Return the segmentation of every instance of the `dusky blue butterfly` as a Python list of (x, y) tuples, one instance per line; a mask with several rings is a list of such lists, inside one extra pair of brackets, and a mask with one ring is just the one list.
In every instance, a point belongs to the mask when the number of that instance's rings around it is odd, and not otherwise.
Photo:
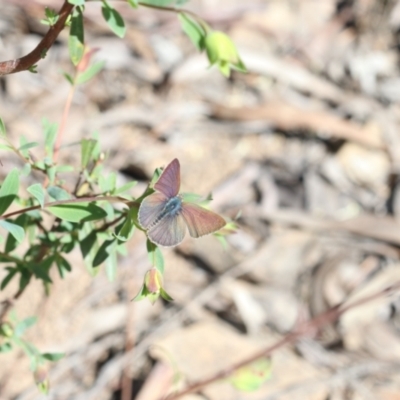
[(148, 196), (143, 200), (140, 206), (138, 216), (139, 223), (146, 231), (149, 240), (157, 245), (169, 247), (175, 246), (183, 241), (187, 227), (192, 237), (197, 238), (217, 231), (226, 225), (225, 221), (221, 216), (198, 205), (193, 203), (185, 202), (179, 194), (180, 184), (180, 164), (178, 159), (174, 159), (163, 171), (157, 182), (154, 185), (155, 193)]

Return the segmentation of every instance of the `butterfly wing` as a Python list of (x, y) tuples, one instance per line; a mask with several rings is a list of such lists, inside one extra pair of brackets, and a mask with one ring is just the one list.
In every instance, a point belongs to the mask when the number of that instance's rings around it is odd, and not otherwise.
[(175, 246), (182, 242), (185, 235), (186, 230), (186, 226), (184, 218), (179, 214), (174, 215), (167, 215), (160, 220), (157, 224), (149, 228), (147, 235), (150, 240), (154, 243), (161, 246), (170, 247)]
[(148, 229), (152, 224), (156, 222), (165, 206), (168, 200), (168, 198), (162, 193), (157, 192), (150, 195), (143, 199), (139, 208), (138, 217), (139, 223), (144, 229)]
[(182, 209), (181, 213), (186, 223), (189, 230), (190, 235), (195, 238), (201, 237), (201, 236), (215, 232), (224, 227), (226, 224), (225, 220), (217, 214), (192, 203), (182, 203)]
[(154, 189), (162, 193), (169, 198), (175, 197), (179, 193), (180, 185), (180, 164), (178, 159), (174, 159), (171, 163), (167, 165), (167, 166), (162, 173), (160, 177), (154, 186)]

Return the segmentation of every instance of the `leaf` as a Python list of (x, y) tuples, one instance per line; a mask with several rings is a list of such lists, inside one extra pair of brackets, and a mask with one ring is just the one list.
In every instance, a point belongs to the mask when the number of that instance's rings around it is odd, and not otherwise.
[[(10, 233), (7, 238), (5, 248), (5, 253), (9, 253), (15, 249), (19, 243), (15, 236)], [(25, 230), (26, 225), (29, 218), (27, 214), (20, 214), (16, 219), (12, 221), (12, 223), (18, 226), (19, 226)]]
[(93, 267), (99, 266), (101, 264), (105, 261), (106, 261), (113, 251), (115, 251), (116, 239), (112, 239), (106, 240), (100, 247), (93, 261)]
[(257, 360), (252, 363), (241, 368), (234, 372), (229, 379), (235, 388), (239, 390), (248, 392), (257, 390), (260, 386), (270, 379), (271, 375), (271, 361), (268, 357), (264, 357)]
[(152, 265), (162, 274), (164, 273), (164, 261), (162, 253), (158, 246), (153, 243), (149, 240), (147, 240), (147, 245), (146, 243), (147, 249), (148, 257), (151, 264)]
[(90, 80), (91, 79), (102, 70), (106, 62), (102, 61), (98, 61), (86, 69), (83, 73), (79, 74), (78, 78), (77, 79), (77, 84), (82, 84)]
[(105, 20), (110, 28), (115, 34), (121, 38), (125, 36), (126, 29), (124, 21), (122, 17), (114, 8), (109, 5), (107, 1), (103, 0), (102, 3), (102, 14)]
[(119, 229), (116, 229), (115, 237), (119, 240), (123, 242), (127, 241), (131, 238), (133, 234), (135, 229), (135, 225), (133, 221), (133, 218), (131, 214), (131, 209), (127, 216), (124, 223), (120, 225)]
[(90, 161), (92, 160), (92, 156), (95, 148), (97, 144), (97, 140), (93, 139), (82, 139), (81, 142), (81, 170), (85, 169)]
[(24, 229), (20, 226), (11, 222), (4, 220), (0, 220), (0, 226), (6, 230), (20, 243), (23, 241), (25, 234)]
[(65, 357), (65, 353), (42, 353), (41, 356), (42, 357), (47, 360), (53, 362), (58, 361), (64, 357)]
[(14, 151), (13, 147), (9, 145), (5, 144), (0, 144), (0, 149), (8, 151)]
[(199, 51), (205, 50), (205, 41), (206, 33), (202, 27), (192, 18), (188, 14), (181, 12), (178, 16), (181, 23), (181, 27), (182, 29), (193, 43)]
[(71, 270), (72, 269), (70, 264), (66, 259), (59, 255), (57, 255), (56, 258), (56, 264), (61, 278), (64, 278), (66, 272), (70, 272)]
[(27, 190), (39, 203), (43, 209), (45, 197), (45, 192), (41, 184), (37, 183), (38, 184), (34, 184), (28, 187)]
[(19, 185), (19, 172), (15, 167), (6, 177), (3, 182), (0, 189), (0, 215), (3, 215), (4, 213), (12, 203), (16, 197), (18, 193)]
[(50, 123), (50, 121), (43, 117), (42, 122), (42, 127), (44, 135), (45, 141), (45, 151), (47, 156), (51, 159), (53, 155), (53, 150), (55, 142), (58, 129), (58, 124), (56, 123)]
[(34, 147), (36, 147), (40, 144), (37, 142), (30, 142), (26, 143), (21, 146), (20, 146), (18, 150), (22, 152), (23, 151), (27, 150)]
[(68, 0), (68, 4), (69, 3), (76, 6), (84, 6), (85, 2), (85, 0)]
[(63, 72), (63, 75), (66, 79), (71, 85), (74, 85), (74, 80), (71, 75), (65, 72)]
[(97, 268), (93, 268), (93, 261), (96, 254), (99, 248), (97, 237), (97, 234), (90, 228), (89, 224), (85, 224), (83, 228), (79, 233), (79, 244), (83, 259), (86, 267), (91, 275), (91, 276), (95, 276), (99, 269)]
[(92, 203), (70, 204), (49, 207), (48, 209), (52, 214), (61, 219), (72, 222), (84, 222), (96, 220), (104, 218), (107, 214), (103, 209), (96, 205)]
[(118, 195), (128, 191), (129, 190), (135, 186), (136, 186), (137, 182), (138, 181), (132, 181), (130, 182), (129, 182), (119, 188), (114, 190), (113, 193), (114, 195)]
[(36, 324), (37, 321), (37, 317), (33, 316), (31, 317), (29, 317), (20, 322), (15, 326), (14, 335), (19, 338), (20, 337), (24, 334), (26, 330), (35, 324)]
[(175, 2), (177, 0), (142, 0), (141, 3), (146, 4), (148, 4), (156, 6), (162, 6), (160, 7), (166, 6)]
[(12, 346), (10, 342), (7, 342), (0, 345), (0, 353), (4, 353), (8, 352), (12, 350)]
[(73, 13), (71, 17), (71, 24), (69, 37), (68, 42), (69, 52), (72, 63), (77, 66), (83, 56), (84, 52), (84, 33), (83, 16), (81, 8), (75, 8)]
[(105, 267), (107, 276), (110, 282), (116, 281), (115, 280), (117, 273), (117, 261), (116, 246), (116, 242), (113, 247), (109, 248), (110, 255), (106, 261)]
[(31, 170), (31, 164), (29, 163), (25, 163), (23, 167), (20, 171), (21, 176), (28, 176), (30, 174)]
[(139, 2), (138, 4), (138, 0), (128, 0), (128, 3), (131, 7), (136, 9), (137, 7), (138, 9)]
[(6, 130), (4, 122), (1, 117), (0, 120), (0, 136), (4, 137), (5, 139), (6, 135)]
[(99, 180), (99, 185), (102, 192), (103, 193), (111, 193), (115, 190), (117, 177), (116, 173), (112, 172), (108, 176), (102, 175), (100, 175)]
[(67, 192), (63, 189), (57, 186), (49, 186), (47, 189), (48, 194), (55, 200), (58, 201), (67, 200), (71, 198), (71, 197), (68, 192)]
[(0, 289), (3, 290), (8, 284), (18, 271), (18, 269), (17, 268), (9, 267), (4, 268), (9, 271), (8, 272), (1, 283)]

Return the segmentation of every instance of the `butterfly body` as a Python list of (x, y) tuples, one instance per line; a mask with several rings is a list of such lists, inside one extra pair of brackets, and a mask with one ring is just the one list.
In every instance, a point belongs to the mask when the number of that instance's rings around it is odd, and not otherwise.
[(222, 228), (226, 223), (224, 219), (217, 214), (201, 207), (194, 203), (184, 202), (179, 194), (180, 182), (180, 165), (178, 160), (174, 159), (164, 170), (160, 177), (154, 186), (155, 192), (144, 199), (140, 205), (138, 217), (140, 225), (145, 229), (148, 237), (153, 243), (163, 246), (175, 246), (183, 240), (187, 228), (191, 236), (196, 238), (216, 231)]

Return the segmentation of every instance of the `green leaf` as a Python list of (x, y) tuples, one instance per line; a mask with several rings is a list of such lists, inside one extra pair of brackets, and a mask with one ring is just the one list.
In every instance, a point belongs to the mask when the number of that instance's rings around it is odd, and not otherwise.
[(4, 122), (1, 117), (0, 119), (0, 136), (5, 137), (6, 137), (6, 130)]
[(58, 269), (60, 277), (63, 278), (67, 272), (70, 272), (71, 270), (72, 269), (70, 264), (66, 259), (59, 255), (57, 255), (55, 261), (56, 261), (56, 265)]
[(135, 225), (133, 221), (133, 218), (131, 214), (131, 209), (125, 220), (125, 222), (116, 229), (115, 237), (119, 240), (123, 242), (127, 241), (131, 238), (133, 234), (135, 229)]
[(26, 330), (35, 324), (36, 324), (37, 321), (37, 317), (33, 316), (31, 317), (29, 317), (20, 322), (15, 326), (14, 335), (19, 338), (20, 337), (24, 334)]
[(0, 144), (0, 149), (8, 151), (14, 151), (13, 147), (9, 145), (5, 144)]
[(230, 381), (236, 389), (248, 392), (257, 390), (263, 384), (270, 379), (271, 375), (271, 362), (269, 358), (264, 357), (257, 360), (252, 363), (241, 368), (234, 372), (230, 377)]
[(109, 280), (111, 282), (115, 281), (115, 280), (117, 273), (117, 259), (116, 246), (116, 242), (113, 247), (109, 248), (110, 255), (107, 259), (105, 265), (106, 273)]
[(94, 139), (82, 139), (81, 144), (81, 170), (85, 169), (90, 161), (92, 160), (92, 156), (95, 148), (98, 142)]
[(84, 6), (85, 2), (85, 0), (68, 0), (68, 4), (69, 3), (76, 6)]
[(25, 234), (24, 229), (20, 226), (11, 222), (4, 220), (0, 220), (0, 226), (6, 230), (20, 243), (23, 241)]
[(109, 5), (107, 1), (103, 0), (102, 3), (102, 14), (105, 20), (110, 28), (115, 34), (121, 38), (125, 36), (126, 29), (124, 21), (122, 17), (114, 8)]
[(18, 271), (18, 269), (17, 268), (9, 267), (4, 268), (9, 271), (1, 283), (0, 289), (3, 290), (8, 284), (16, 274)]
[(89, 67), (83, 72), (79, 74), (77, 80), (77, 84), (82, 84), (90, 80), (91, 79), (102, 70), (106, 62), (102, 61), (98, 61)]
[(37, 142), (30, 142), (26, 143), (24, 145), (20, 146), (18, 150), (22, 152), (31, 148), (37, 147), (40, 144)]
[(68, 192), (61, 188), (57, 186), (49, 186), (47, 189), (47, 191), (50, 197), (57, 201), (67, 200), (71, 198), (71, 197)]
[(138, 0), (128, 0), (128, 3), (131, 7), (136, 9), (137, 7), (138, 9), (139, 2), (138, 4)]
[(155, 266), (158, 271), (162, 274), (164, 273), (164, 261), (162, 253), (159, 247), (153, 243), (149, 240), (147, 240), (147, 244), (146, 242), (148, 257), (151, 264), (151, 265)]
[(41, 356), (42, 357), (47, 360), (50, 361), (54, 362), (58, 361), (64, 357), (65, 357), (65, 353), (42, 353)]
[(84, 33), (83, 16), (81, 8), (75, 8), (71, 17), (71, 24), (69, 37), (68, 42), (69, 52), (72, 63), (77, 66), (83, 56), (84, 52)]
[(0, 215), (3, 215), (4, 213), (12, 203), (15, 199), (18, 193), (19, 185), (19, 172), (15, 167), (6, 177), (3, 182), (0, 189)]
[(160, 7), (166, 6), (175, 2), (177, 0), (142, 0), (141, 3), (146, 4), (148, 4), (156, 6), (162, 6)]
[(37, 183), (38, 184), (34, 184), (28, 187), (27, 190), (39, 203), (43, 209), (45, 197), (45, 192), (41, 184)]
[(97, 238), (97, 234), (90, 228), (89, 224), (85, 224), (83, 228), (79, 233), (79, 244), (83, 259), (86, 267), (91, 275), (94, 276), (96, 275), (99, 269), (97, 268), (93, 268), (93, 261), (96, 254), (99, 248), (99, 246)]
[(206, 33), (199, 23), (197, 22), (187, 14), (181, 11), (178, 16), (181, 23), (182, 30), (183, 30), (199, 51), (205, 50), (205, 41)]
[(28, 176), (30, 174), (31, 170), (31, 164), (29, 163), (25, 163), (23, 167), (20, 171), (21, 176)]
[(65, 72), (63, 72), (63, 75), (66, 79), (71, 85), (74, 85), (74, 81), (73, 77), (69, 74)]
[(6, 342), (0, 345), (0, 353), (4, 353), (8, 352), (12, 350), (12, 346), (10, 342)]
[(45, 151), (47, 156), (51, 159), (53, 155), (53, 150), (55, 142), (58, 129), (58, 124), (56, 123), (50, 123), (50, 121), (43, 117), (42, 122), (42, 127), (44, 135), (45, 141)]
[(118, 195), (128, 191), (129, 190), (135, 186), (136, 186), (137, 182), (138, 181), (132, 181), (130, 182), (129, 182), (119, 188), (114, 190), (113, 193), (114, 195)]
[(103, 193), (111, 193), (115, 190), (117, 177), (116, 173), (112, 172), (108, 176), (102, 175), (100, 175), (99, 180), (99, 185), (102, 192)]
[(78, 204), (69, 204), (49, 207), (48, 209), (52, 214), (61, 219), (72, 222), (84, 222), (96, 220), (104, 218), (107, 214), (103, 209), (96, 205), (92, 203), (82, 203)]
[(115, 238), (107, 240), (100, 246), (100, 247), (93, 261), (93, 267), (97, 267), (105, 261), (106, 261), (113, 251), (115, 252), (115, 247), (117, 243)]

